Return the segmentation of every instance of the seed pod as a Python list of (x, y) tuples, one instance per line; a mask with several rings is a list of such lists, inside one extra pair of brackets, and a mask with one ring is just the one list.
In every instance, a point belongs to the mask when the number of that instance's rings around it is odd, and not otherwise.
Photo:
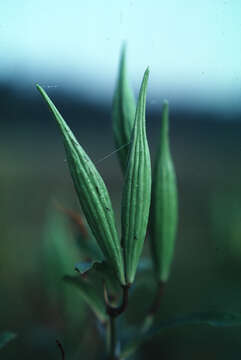
[(117, 85), (114, 96), (112, 110), (112, 116), (114, 137), (116, 149), (120, 149), (117, 153), (123, 174), (124, 174), (126, 169), (128, 157), (131, 134), (134, 125), (136, 106), (134, 96), (130, 88), (127, 80), (126, 67), (126, 50), (124, 45), (123, 47), (120, 62), (119, 69), (119, 73)]
[(152, 256), (154, 263), (156, 275), (158, 281), (166, 282), (168, 278), (173, 257), (175, 240), (177, 227), (177, 192), (175, 172), (169, 148), (168, 121), (168, 104), (166, 100), (163, 106), (161, 134), (159, 148), (154, 168), (152, 188), (152, 197), (149, 223), (150, 227), (150, 233)]
[(131, 138), (130, 150), (124, 185), (122, 203), (122, 238), (124, 250), (126, 277), (127, 283), (132, 283), (134, 280), (137, 267), (143, 246), (144, 241), (146, 234), (149, 212), (151, 192), (151, 167), (149, 149), (146, 137), (145, 122), (145, 116), (146, 94), (147, 84), (149, 73), (149, 69), (147, 69), (144, 75), (139, 95), (135, 118), (135, 122)]
[(123, 286), (125, 284), (124, 273), (124, 269), (122, 251), (115, 223), (114, 214), (108, 192), (102, 178), (98, 172), (95, 166), (81, 146), (55, 106), (46, 93), (38, 84), (37, 88), (47, 103), (58, 124), (64, 139), (64, 144), (70, 171), (73, 181), (83, 212), (92, 231), (106, 259), (112, 267)]

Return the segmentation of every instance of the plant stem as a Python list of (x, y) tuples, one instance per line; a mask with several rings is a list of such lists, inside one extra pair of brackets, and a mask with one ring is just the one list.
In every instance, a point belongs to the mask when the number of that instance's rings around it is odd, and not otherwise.
[(153, 323), (156, 315), (159, 309), (161, 300), (162, 300), (163, 292), (165, 283), (161, 281), (157, 283), (159, 284), (158, 285), (156, 291), (156, 293), (152, 304), (146, 317), (142, 326), (142, 333), (144, 333), (149, 330)]
[(111, 317), (116, 317), (122, 314), (125, 310), (128, 304), (128, 295), (129, 285), (128, 287), (127, 285), (122, 287), (123, 291), (122, 296), (122, 302), (120, 306), (115, 307), (111, 305), (110, 304), (108, 300), (108, 295), (105, 296), (106, 308), (107, 314)]
[(64, 360), (65, 360), (65, 353), (62, 345), (59, 340), (56, 340), (56, 343), (60, 351), (61, 355), (61, 359)]
[(149, 315), (153, 315), (154, 316), (158, 312), (160, 305), (160, 303), (162, 299), (164, 288), (165, 283), (161, 281), (158, 282), (158, 283), (156, 292), (154, 300), (151, 307), (149, 311)]
[(123, 289), (122, 298), (122, 302), (119, 306), (115, 307), (110, 304), (109, 302), (108, 295), (106, 289), (104, 290), (106, 307), (106, 311), (109, 316), (109, 360), (119, 360), (116, 356), (116, 346), (117, 342), (116, 329), (115, 319), (119, 316), (125, 311), (128, 304), (128, 294), (129, 286), (123, 286), (122, 289)]
[(110, 360), (117, 360), (116, 357), (116, 353), (115, 355), (116, 349), (116, 341), (117, 343), (116, 334), (116, 330), (115, 317), (111, 317), (111, 316), (109, 317), (110, 321)]

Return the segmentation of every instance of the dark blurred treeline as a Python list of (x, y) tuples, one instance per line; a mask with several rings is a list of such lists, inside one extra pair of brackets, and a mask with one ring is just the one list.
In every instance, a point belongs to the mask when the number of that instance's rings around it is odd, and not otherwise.
[[(174, 110), (171, 103), (171, 121), (174, 133), (182, 131), (186, 133), (186, 131), (196, 133), (200, 135), (219, 136), (231, 136), (235, 139), (240, 140), (241, 132), (241, 112), (225, 113), (211, 111), (207, 108), (199, 107), (194, 108), (182, 106), (178, 108), (174, 103)], [(6, 83), (0, 85), (0, 99), (2, 126), (7, 129), (13, 126), (18, 127), (21, 123), (21, 127), (41, 124), (42, 129), (49, 128), (49, 123), (45, 121), (46, 115), (45, 108), (42, 101), (33, 83), (32, 89), (24, 87), (18, 88)], [(66, 117), (70, 121), (75, 121), (75, 125), (90, 129), (94, 127), (96, 129), (103, 128), (109, 120), (111, 109), (104, 104), (88, 102), (87, 97), (80, 93), (78, 97), (75, 91), (73, 94), (61, 91), (57, 86), (46, 86), (45, 89), (49, 95), (53, 98), (59, 109), (63, 111)], [(160, 118), (160, 113), (155, 110), (149, 110), (150, 104), (147, 104), (147, 113), (149, 116), (147, 126), (151, 127), (155, 126), (156, 118)], [(160, 100), (160, 108), (161, 106), (161, 98)]]

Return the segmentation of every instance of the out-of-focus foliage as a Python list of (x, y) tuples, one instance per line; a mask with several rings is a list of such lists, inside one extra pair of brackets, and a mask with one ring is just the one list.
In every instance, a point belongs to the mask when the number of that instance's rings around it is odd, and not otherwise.
[[(55, 207), (51, 206), (48, 211), (44, 235), (43, 262), (44, 274), (46, 290), (48, 295), (48, 299), (52, 302), (53, 306), (57, 306), (59, 303), (63, 305), (63, 310), (67, 312), (67, 317), (69, 321), (78, 323), (83, 321), (83, 313), (80, 309), (79, 296), (86, 302), (103, 323), (106, 319), (105, 309), (102, 296), (103, 290), (103, 286), (100, 280), (96, 280), (93, 275), (89, 274), (85, 276), (81, 276), (75, 272), (81, 259), (83, 264), (88, 264), (85, 262), (92, 254), (98, 254), (97, 248), (93, 241), (90, 237), (87, 231), (84, 237), (80, 230), (74, 233), (68, 216), (60, 211)], [(75, 285), (71, 288), (68, 284)]]
[(161, 322), (151, 329), (144, 334), (140, 331), (135, 333), (135, 335), (132, 340), (124, 346), (121, 355), (121, 359), (127, 358), (133, 354), (143, 343), (149, 340), (155, 336), (159, 335), (166, 330), (173, 328), (194, 325), (207, 325), (215, 327), (241, 326), (241, 314), (228, 313), (208, 312), (207, 313), (203, 312), (204, 313), (196, 313), (178, 316), (175, 318), (165, 321)]
[(2, 332), (4, 333), (0, 333), (0, 350), (4, 347), (11, 341), (16, 338), (16, 334), (12, 332)]
[(241, 264), (241, 193), (238, 189), (234, 192), (235, 188), (229, 189), (227, 191), (218, 189), (210, 198), (210, 222), (213, 238), (214, 243), (217, 250), (220, 255), (220, 262), (227, 261), (228, 258), (232, 259), (236, 264)]

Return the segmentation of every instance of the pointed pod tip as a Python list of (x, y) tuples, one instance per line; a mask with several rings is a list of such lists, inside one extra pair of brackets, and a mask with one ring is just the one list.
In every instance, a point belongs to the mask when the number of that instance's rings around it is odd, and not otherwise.
[[(162, 122), (163, 136), (165, 137), (168, 132), (169, 124), (168, 126), (169, 120), (169, 105), (167, 100), (165, 100), (163, 101), (162, 114)], [(163, 142), (164, 144), (164, 139)]]
[(145, 75), (148, 76), (150, 72), (150, 67), (148, 66), (145, 71)]
[(123, 54), (127, 53), (126, 52), (127, 46), (127, 41), (125, 40), (123, 40), (122, 45), (122, 49), (121, 47), (122, 53)]
[(119, 68), (120, 73), (123, 72), (125, 73), (126, 69), (126, 58), (127, 46), (126, 41), (123, 41), (121, 49), (121, 53), (120, 57)]
[(162, 114), (163, 112), (163, 118), (165, 121), (169, 121), (168, 120), (169, 104), (167, 100), (164, 100), (163, 103)]
[(149, 74), (150, 70), (149, 67), (147, 67), (144, 73), (143, 80), (143, 84), (147, 84), (147, 82), (149, 78)]
[(45, 93), (43, 88), (38, 84), (36, 84), (36, 87), (39, 92), (43, 95)]

